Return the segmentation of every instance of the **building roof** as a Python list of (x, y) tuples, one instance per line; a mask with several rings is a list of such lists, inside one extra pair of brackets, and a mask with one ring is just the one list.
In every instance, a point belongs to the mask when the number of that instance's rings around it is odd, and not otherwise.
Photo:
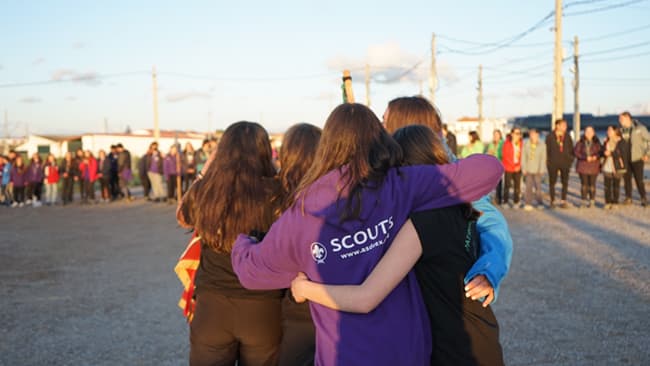
[(472, 117), (464, 116), (457, 120), (457, 122), (477, 122), (480, 120), (476, 117)]
[(52, 135), (34, 134), (33, 136), (44, 138), (50, 140), (57, 142), (62, 142), (74, 140), (81, 139), (82, 135)]

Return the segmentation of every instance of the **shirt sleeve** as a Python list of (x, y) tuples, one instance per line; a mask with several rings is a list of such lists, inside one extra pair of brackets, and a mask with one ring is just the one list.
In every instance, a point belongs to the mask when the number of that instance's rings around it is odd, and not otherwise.
[(495, 157), (484, 154), (475, 154), (451, 164), (439, 165), (435, 166), (431, 165), (410, 166), (401, 168), (405, 184), (399, 198), (407, 201), (410, 205), (411, 212), (451, 206), (456, 204), (473, 201), (487, 194), (494, 189), (503, 173), (503, 168), (501, 164)]
[(477, 223), (477, 229), (479, 233), (480, 241), (480, 246), (479, 257), (465, 277), (465, 284), (478, 275), (485, 275), (492, 285), (495, 292), (495, 301), (497, 299), (501, 282), (508, 273), (511, 261), (513, 248), (513, 243), (506, 219), (490, 202), (489, 197), (487, 196), (473, 203), (474, 208), (483, 212)]
[[(258, 243), (249, 236), (240, 234), (237, 239), (233, 248), (231, 256), (233, 268), (238, 277), (241, 284), (246, 288), (256, 290), (264, 290), (288, 288), (298, 272), (306, 270), (301, 267), (299, 249), (305, 245), (299, 247), (296, 226), (298, 221), (296, 215), (302, 215), (300, 208), (295, 206), (284, 212), (281, 216), (272, 226), (262, 241)], [(308, 218), (303, 216), (301, 222)]]

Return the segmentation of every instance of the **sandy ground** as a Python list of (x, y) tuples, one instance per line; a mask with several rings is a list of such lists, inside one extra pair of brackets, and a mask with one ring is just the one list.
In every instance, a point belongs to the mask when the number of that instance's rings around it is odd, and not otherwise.
[[(188, 341), (187, 326), (177, 305), (181, 287), (172, 269), (188, 237), (174, 222), (172, 206), (139, 202), (87, 206), (26, 208), (18, 209), (0, 208), (0, 365), (181, 365), (187, 363)], [(649, 365), (650, 360), (650, 208), (643, 209), (637, 204), (609, 212), (600, 208), (533, 211), (504, 209), (516, 245), (511, 271), (503, 283), (500, 297), (494, 308), (501, 325), (501, 340), (508, 365)], [(576, 181), (572, 179), (572, 201), (576, 202)]]

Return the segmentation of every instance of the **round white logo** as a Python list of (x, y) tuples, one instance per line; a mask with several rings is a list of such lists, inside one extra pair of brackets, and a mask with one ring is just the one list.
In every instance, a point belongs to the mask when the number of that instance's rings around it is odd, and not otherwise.
[(327, 256), (327, 252), (326, 248), (323, 244), (316, 242), (315, 242), (311, 244), (311, 253), (314, 260), (319, 264), (323, 264)]

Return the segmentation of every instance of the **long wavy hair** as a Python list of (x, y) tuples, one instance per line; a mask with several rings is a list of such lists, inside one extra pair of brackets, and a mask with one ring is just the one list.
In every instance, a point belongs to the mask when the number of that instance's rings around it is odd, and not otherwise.
[(339, 199), (346, 190), (348, 194), (345, 206), (341, 214), (341, 221), (358, 219), (360, 217), (362, 189), (376, 187), (382, 183), (389, 169), (393, 167), (397, 167), (402, 159), (402, 152), (400, 147), (386, 131), (377, 117), (368, 107), (355, 103), (350, 104), (343, 104), (334, 109), (326, 121), (318, 149), (312, 165), (297, 188), (296, 200), (308, 193), (308, 187), (325, 174), (336, 169), (341, 169), (342, 175), (339, 190)]
[(194, 183), (183, 199), (181, 209), (184, 221), (193, 227), (200, 236), (203, 244), (218, 252), (230, 253), (237, 234), (255, 231), (266, 232), (277, 216), (279, 205), (279, 185), (274, 177), (276, 172), (272, 162), (272, 153), (268, 134), (262, 126), (253, 122), (242, 121), (233, 124), (226, 129), (218, 145), (219, 156), (213, 161), (202, 179)]
[(279, 153), (280, 169), (278, 176), (283, 190), (283, 201), (282, 208), (285, 209), (290, 205), (296, 190), (301, 180), (310, 167), (312, 166), (322, 133), (321, 129), (313, 125), (305, 123), (300, 123), (293, 126), (285, 133)]
[(386, 128), (390, 133), (394, 133), (399, 128), (414, 124), (424, 125), (430, 128), (435, 132), (440, 133), (442, 129), (441, 117), (437, 109), (426, 99), (420, 96), (413, 96), (411, 97), (402, 97), (394, 99), (389, 102), (387, 110), (384, 116), (384, 123)]
[[(393, 135), (394, 138), (401, 147), (403, 151), (404, 156), (402, 164), (406, 166), (413, 165), (440, 165), (450, 163), (449, 159), (442, 142), (441, 137), (427, 126), (421, 125), (410, 125), (398, 129)], [(465, 218), (469, 220), (477, 220), (480, 215), (479, 211), (475, 210), (471, 204), (467, 203), (464, 210)]]

